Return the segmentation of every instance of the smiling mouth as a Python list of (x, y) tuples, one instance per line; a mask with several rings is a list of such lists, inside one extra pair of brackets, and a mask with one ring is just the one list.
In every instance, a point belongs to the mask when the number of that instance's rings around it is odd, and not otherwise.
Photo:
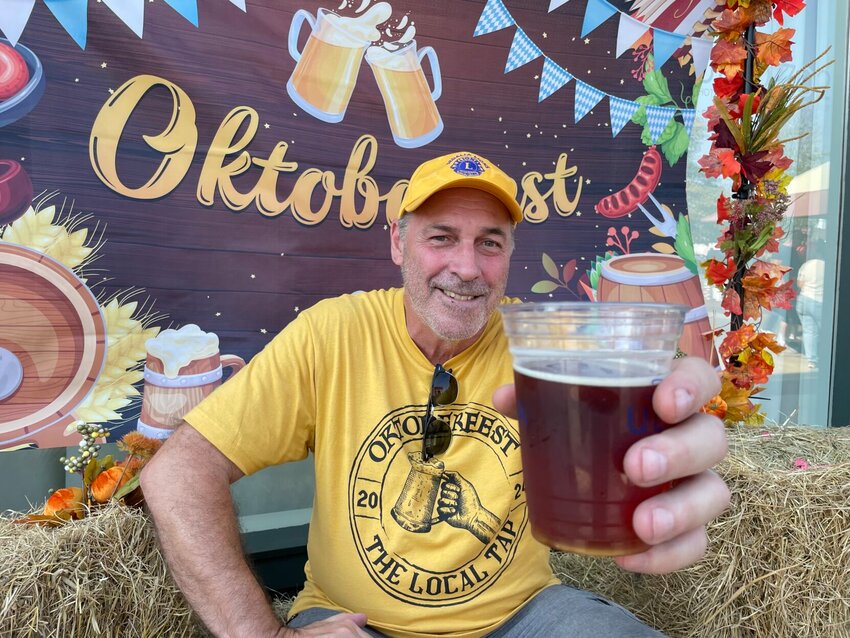
[(458, 301), (471, 301), (476, 299), (480, 296), (474, 295), (466, 295), (458, 294), (448, 290), (443, 289), (439, 289), (443, 294), (452, 299)]

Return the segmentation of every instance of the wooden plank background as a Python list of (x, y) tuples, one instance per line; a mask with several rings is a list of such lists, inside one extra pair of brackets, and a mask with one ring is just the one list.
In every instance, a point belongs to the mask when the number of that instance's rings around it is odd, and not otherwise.
[[(564, 218), (552, 213), (543, 224), (521, 223), (508, 293), (528, 299), (546, 298), (529, 291), (535, 282), (547, 278), (540, 261), (544, 252), (561, 264), (575, 257), (582, 271), (604, 250), (608, 227), (627, 225), (641, 232), (631, 251), (647, 250), (658, 240), (641, 214), (625, 220), (605, 220), (592, 209), (597, 201), (631, 181), (645, 148), (637, 126), (629, 123), (615, 139), (610, 134), (607, 99), (577, 124), (573, 120), (574, 81), (543, 102), (537, 101), (543, 57), (507, 74), (503, 73), (515, 28), (472, 38), (485, 0), (393, 1), (395, 15), (409, 11), (416, 24), (418, 45), (435, 47), (442, 71), (443, 93), (437, 103), (446, 130), (426, 147), (404, 150), (393, 143), (379, 90), (365, 61), (344, 120), (337, 124), (322, 123), (300, 110), (289, 98), (284, 87), (295, 65), (286, 48), (290, 20), (297, 9), (336, 8), (336, 4), (311, 0), (249, 0), (247, 13), (224, 0), (199, 0), (199, 29), (160, 0), (145, 4), (144, 38), (139, 39), (102, 4), (90, 6), (87, 49), (80, 50), (39, 2), (20, 42), (40, 56), (47, 79), (46, 93), (33, 113), (0, 130), (0, 158), (22, 159), (37, 192), (58, 192), (53, 202), (92, 213), (107, 240), (88, 280), (95, 293), (107, 295), (131, 288), (143, 288), (157, 311), (166, 314), (162, 327), (195, 323), (220, 335), (221, 351), (249, 359), (301, 310), (323, 298), (357, 290), (398, 285), (401, 277), (391, 262), (382, 205), (377, 222), (368, 229), (343, 228), (335, 206), (326, 220), (315, 226), (300, 225), (288, 211), (272, 219), (261, 216), (253, 205), (239, 212), (228, 209), (218, 196), (210, 208), (199, 204), (196, 193), (203, 158), (217, 127), (230, 110), (243, 104), (256, 110), (262, 124), (247, 149), (253, 157), (265, 158), (280, 140), (290, 144), (286, 159), (300, 163), (297, 174), (279, 176), (278, 198), (286, 197), (299, 173), (311, 167), (334, 171), (339, 185), (353, 145), (364, 133), (376, 137), (379, 157), (371, 174), (384, 192), (426, 158), (461, 149), (478, 151), (518, 178), (529, 171), (549, 172), (562, 152), (584, 181), (576, 214)], [(197, 113), (198, 147), (188, 174), (173, 192), (155, 201), (139, 201), (115, 193), (98, 179), (89, 161), (88, 148), (92, 124), (112, 91), (139, 74), (155, 74), (179, 85), (191, 98)], [(575, 0), (548, 14), (548, 0), (504, 0), (515, 20), (547, 56), (596, 89), (630, 100), (646, 93), (631, 73), (636, 66), (630, 51), (615, 59), (617, 20), (613, 17), (589, 35), (587, 45), (580, 36), (586, 2)], [(167, 123), (171, 108), (164, 91), (155, 91), (144, 98), (120, 142), (118, 168), (126, 185), (144, 184), (160, 159), (143, 144), (141, 134), (158, 134)], [(677, 214), (685, 212), (685, 157), (674, 166), (664, 162), (662, 182), (654, 194)], [(691, 95), (694, 79), (672, 57), (663, 68), (674, 95)], [(261, 174), (254, 166), (235, 183), (248, 190)], [(578, 183), (569, 178), (566, 192), (573, 197)], [(573, 299), (569, 291), (557, 290), (554, 299)]]

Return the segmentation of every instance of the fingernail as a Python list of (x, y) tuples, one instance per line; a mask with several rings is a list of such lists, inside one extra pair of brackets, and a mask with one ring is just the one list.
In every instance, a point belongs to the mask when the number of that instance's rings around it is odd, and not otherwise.
[(652, 449), (644, 449), (641, 454), (641, 465), (642, 477), (644, 481), (649, 482), (654, 481), (660, 478), (665, 474), (667, 467), (666, 457), (662, 454)]
[(659, 540), (667, 537), (673, 528), (674, 522), (672, 513), (668, 510), (664, 508), (657, 508), (653, 511), (652, 518), (652, 524), (654, 539)]
[(676, 406), (677, 415), (683, 417), (689, 414), (693, 408), (694, 398), (691, 392), (684, 388), (677, 388), (674, 394), (674, 398)]

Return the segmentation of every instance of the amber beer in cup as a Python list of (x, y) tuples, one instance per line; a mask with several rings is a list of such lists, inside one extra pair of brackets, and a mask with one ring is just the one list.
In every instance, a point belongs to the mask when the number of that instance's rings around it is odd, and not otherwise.
[(688, 307), (658, 304), (569, 302), (517, 304), (501, 308), (513, 358), (526, 495), (533, 536), (544, 544), (563, 551), (602, 556), (614, 556), (641, 552), (649, 547), (636, 536), (632, 524), (633, 513), (640, 502), (669, 488), (669, 484), (648, 488), (632, 485), (623, 472), (623, 459), (631, 444), (668, 426), (653, 411), (652, 400), (655, 385), (669, 372)]

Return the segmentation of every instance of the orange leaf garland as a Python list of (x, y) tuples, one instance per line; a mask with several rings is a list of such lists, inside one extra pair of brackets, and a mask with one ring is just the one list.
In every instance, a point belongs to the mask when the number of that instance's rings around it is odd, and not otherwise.
[(713, 68), (719, 73), (724, 74), (727, 79), (731, 79), (743, 71), (744, 64), (747, 58), (747, 53), (745, 48), (741, 42), (730, 42), (722, 38), (716, 42), (712, 49), (710, 58)]
[(748, 422), (757, 414), (758, 406), (751, 401), (750, 397), (765, 389), (762, 387), (757, 387), (749, 389), (738, 388), (727, 379), (722, 380), (721, 396), (726, 405), (726, 420), (732, 422)]
[(795, 33), (795, 29), (782, 28), (771, 34), (756, 32), (756, 41), (757, 59), (772, 66), (777, 66), (782, 63), (792, 61), (792, 56), (791, 46), (793, 43), (791, 40)]
[(752, 402), (752, 396), (762, 390), (774, 370), (774, 354), (782, 351), (773, 334), (759, 332), (758, 322), (763, 309), (789, 308), (795, 295), (791, 281), (782, 281), (790, 269), (758, 259), (765, 253), (777, 252), (784, 233), (780, 223), (790, 204), (788, 168), (793, 161), (784, 154), (781, 129), (795, 112), (821, 99), (826, 88), (807, 84), (827, 64), (811, 70), (825, 52), (796, 72), (787, 83), (774, 78), (761, 85), (761, 76), (768, 68), (790, 61), (795, 30), (781, 27), (772, 33), (754, 31), (770, 22), (771, 15), (782, 24), (783, 15), (796, 15), (805, 5), (803, 0), (728, 0), (710, 27), (716, 41), (711, 54), (711, 66), (719, 74), (713, 83), (715, 99), (705, 112), (711, 148), (699, 161), (700, 170), (708, 177), (732, 178), (733, 198), (721, 195), (717, 201), (717, 223), (723, 227), (716, 246), (724, 253), (723, 259), (710, 259), (703, 263), (706, 281), (723, 291), (721, 306), (731, 318), (731, 329), (718, 331), (725, 335), (719, 349), (723, 364), (722, 391), (702, 409), (730, 423), (758, 424), (764, 417), (759, 405)]
[(759, 319), (761, 315), (760, 307), (770, 310), (776, 308), (791, 309), (790, 301), (796, 296), (791, 281), (778, 285), (784, 274), (790, 271), (790, 267), (770, 263), (757, 259), (742, 279), (742, 284), (745, 291), (745, 299), (743, 311), (745, 319)]
[(705, 273), (706, 281), (711, 285), (719, 286), (725, 284), (732, 276), (736, 269), (734, 259), (730, 259), (728, 264), (714, 259), (710, 259), (702, 264), (705, 269)]
[(727, 40), (737, 41), (746, 29), (753, 21), (753, 13), (746, 8), (739, 8), (735, 10), (726, 9), (711, 23), (712, 32), (722, 37)]
[(773, 0), (774, 7), (773, 16), (781, 26), (784, 24), (784, 18), (783, 14), (790, 16), (796, 15), (806, 6), (804, 0)]

